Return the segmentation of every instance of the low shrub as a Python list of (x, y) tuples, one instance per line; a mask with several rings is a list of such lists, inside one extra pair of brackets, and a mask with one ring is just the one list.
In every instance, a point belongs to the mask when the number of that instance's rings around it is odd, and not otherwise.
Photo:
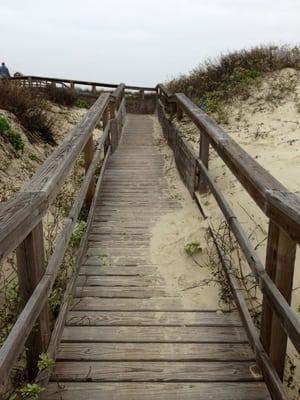
[(14, 82), (9, 82), (5, 81), (0, 83), (0, 108), (12, 112), (19, 120), (23, 126), (28, 132), (28, 137), (32, 142), (40, 138), (51, 144), (56, 144), (53, 134), (52, 128), (54, 123), (54, 118), (47, 115), (46, 109), (47, 107), (45, 102), (41, 96), (37, 91), (22, 87)]
[(23, 150), (24, 148), (24, 142), (22, 139), (21, 135), (13, 130), (10, 126), (8, 122), (4, 117), (0, 117), (0, 134), (8, 140), (16, 151)]
[(78, 98), (75, 92), (70, 89), (66, 88), (58, 88), (51, 85), (50, 85), (44, 89), (43, 92), (48, 100), (57, 104), (62, 105), (68, 107), (74, 106), (78, 100)]
[(248, 87), (255, 82), (260, 80), (260, 78), (264, 73), (281, 70), (288, 67), (300, 69), (300, 47), (280, 46), (260, 46), (247, 50), (236, 51), (222, 56), (214, 60), (209, 60), (201, 64), (191, 72), (174, 79), (166, 84), (171, 92), (182, 92), (191, 97), (202, 107), (209, 112), (211, 107), (212, 99), (215, 107), (219, 107), (218, 103), (224, 102), (233, 96), (238, 95), (249, 96)]

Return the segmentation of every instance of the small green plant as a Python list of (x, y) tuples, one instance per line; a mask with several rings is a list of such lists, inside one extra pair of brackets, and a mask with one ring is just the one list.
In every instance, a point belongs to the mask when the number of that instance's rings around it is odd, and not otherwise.
[(88, 109), (89, 107), (89, 103), (85, 100), (81, 99), (77, 99), (74, 104), (74, 106), (79, 107), (77, 108), (81, 108)]
[(53, 371), (55, 367), (55, 361), (49, 357), (47, 353), (41, 353), (39, 356), (38, 367), (39, 371), (46, 370)]
[(82, 220), (77, 222), (73, 233), (70, 240), (70, 246), (73, 248), (75, 248), (79, 246), (81, 239), (85, 231), (87, 225), (85, 221)]
[(15, 132), (10, 126), (8, 122), (4, 117), (0, 117), (0, 134), (5, 137), (10, 143), (16, 151), (25, 149), (24, 148), (24, 143), (19, 133)]
[(29, 159), (33, 161), (39, 161), (39, 158), (34, 154), (32, 153), (31, 152), (28, 156)]
[(55, 316), (57, 316), (58, 315), (62, 300), (63, 294), (63, 289), (60, 287), (55, 287), (57, 288), (53, 288), (49, 296), (48, 301), (50, 309), (54, 315)]
[(200, 252), (202, 252), (202, 247), (201, 247), (199, 242), (190, 242), (185, 245), (184, 249), (187, 254), (191, 256)]
[(17, 389), (15, 393), (10, 396), (9, 400), (29, 400), (38, 399), (38, 395), (43, 391), (45, 390), (44, 388), (39, 385), (35, 383), (31, 384), (29, 383), (23, 387), (19, 389)]

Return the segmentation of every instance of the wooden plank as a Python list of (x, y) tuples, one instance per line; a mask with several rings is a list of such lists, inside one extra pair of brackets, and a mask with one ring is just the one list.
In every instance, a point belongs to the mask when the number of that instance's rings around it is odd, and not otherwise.
[(234, 345), (225, 343), (200, 343), (181, 343), (179, 347), (177, 343), (147, 343), (147, 346), (143, 343), (118, 343), (118, 346), (114, 343), (85, 343), (67, 343), (65, 342), (60, 345), (57, 356), (58, 360), (72, 360), (117, 361), (206, 361), (254, 361), (254, 355), (248, 343), (235, 343)]
[(148, 286), (152, 284), (156, 284), (161, 283), (158, 277), (153, 277), (151, 280), (150, 277), (130, 276), (119, 276), (121, 277), (115, 276), (82, 276), (82, 275), (77, 278), (76, 283), (77, 286), (93, 286), (124, 287), (143, 287)]
[(52, 381), (82, 382), (120, 382), (124, 381), (145, 382), (216, 382), (220, 381), (233, 382), (237, 382), (262, 381), (262, 376), (254, 362), (163, 362), (137, 362), (131, 361), (113, 362), (109, 361), (105, 362), (97, 361), (82, 362), (58, 361), (53, 374)]
[(77, 286), (75, 290), (74, 297), (83, 297), (87, 296), (90, 297), (113, 298), (130, 298), (143, 299), (155, 297), (162, 297), (167, 295), (164, 288), (141, 287), (129, 286), (118, 286), (114, 287), (96, 286)]
[(157, 269), (156, 267), (148, 266), (147, 265), (143, 266), (98, 266), (86, 265), (86, 264), (81, 267), (79, 271), (79, 275), (94, 276), (145, 276), (145, 275), (149, 276), (156, 273)]
[[(73, 299), (71, 309), (81, 311), (89, 310), (102, 311), (116, 310), (121, 311), (191, 311), (203, 311), (201, 308), (195, 306), (191, 307), (188, 307), (183, 304), (180, 298), (176, 297), (172, 297), (148, 299), (139, 299), (139, 302), (135, 299), (117, 299), (82, 297), (84, 298), (79, 298)], [(204, 310), (207, 311), (217, 311), (214, 309), (209, 310)]]
[[(88, 140), (84, 148), (85, 173), (86, 171), (86, 174), (92, 162), (94, 153), (94, 149), (93, 136), (91, 136)], [(87, 193), (86, 198), (86, 203), (87, 209), (89, 209), (91, 205), (95, 192), (95, 177), (93, 176), (90, 183)], [(93, 88), (95, 88), (94, 85)]]
[(266, 193), (267, 199), (267, 207), (266, 214), (272, 219), (278, 223), (290, 236), (294, 240), (300, 243), (300, 197), (296, 193), (282, 192), (271, 190)]
[(230, 383), (224, 382), (202, 383), (110, 383), (71, 383), (61, 382), (59, 385), (54, 382), (49, 385), (47, 390), (43, 395), (43, 399), (48, 400), (81, 400), (85, 399), (94, 400), (139, 400), (143, 399), (148, 400), (166, 400), (175, 399), (198, 400), (202, 398), (206, 400), (215, 400), (217, 395), (218, 400), (270, 400), (270, 396), (268, 393), (264, 383), (256, 382), (248, 382)]
[[(269, 238), (266, 270), (289, 305), (291, 302), (296, 252), (296, 244), (288, 235), (284, 230), (276, 226), (273, 221), (270, 221)], [(280, 378), (283, 379), (287, 345), (287, 336), (276, 315), (271, 316), (269, 307), (264, 307), (264, 312), (263, 325), (266, 326), (263, 330), (263, 338), (266, 350), (270, 355), (271, 360)], [(271, 322), (271, 328), (268, 326)]]
[[(17, 268), (19, 289), (23, 307), (24, 307), (29, 299), (32, 295), (37, 285), (41, 279), (45, 271), (45, 256), (44, 247), (43, 226), (41, 221), (33, 230), (17, 249)], [(27, 372), (30, 379), (33, 379), (38, 371), (37, 364), (40, 354), (46, 350), (50, 336), (50, 326), (48, 305), (45, 305), (39, 316), (36, 328), (29, 337), (26, 343)]]
[(136, 325), (143, 326), (241, 326), (241, 323), (240, 319), (236, 313), (231, 313), (221, 314), (213, 312), (163, 312), (159, 311), (155, 312), (143, 312), (95, 311), (69, 311), (66, 324), (69, 326), (124, 326)]
[(169, 342), (179, 343), (183, 342), (196, 343), (242, 343), (247, 342), (246, 334), (243, 328), (237, 327), (155, 327), (148, 326), (146, 327), (120, 327), (116, 328), (107, 326), (95, 327), (75, 326), (77, 327), (65, 327), (62, 337), (62, 341), (67, 342), (143, 342), (147, 343), (162, 342), (168, 343)]

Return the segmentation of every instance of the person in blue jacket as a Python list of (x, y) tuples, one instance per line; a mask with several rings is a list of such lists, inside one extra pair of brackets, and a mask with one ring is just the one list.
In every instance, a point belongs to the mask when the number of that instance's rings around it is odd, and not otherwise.
[(10, 77), (10, 75), (9, 71), (4, 62), (2, 62), (0, 68), (0, 78), (6, 78)]

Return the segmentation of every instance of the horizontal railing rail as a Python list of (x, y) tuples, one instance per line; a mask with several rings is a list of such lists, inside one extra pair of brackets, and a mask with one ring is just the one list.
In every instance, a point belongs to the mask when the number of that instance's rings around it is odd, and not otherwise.
[[(25, 342), (27, 349), (27, 366), (29, 378), (33, 378), (37, 371), (38, 355), (47, 350), (50, 338), (49, 315), (47, 300), (68, 245), (81, 209), (85, 203), (88, 208), (93, 204), (96, 187), (94, 180), (95, 173), (103, 152), (105, 162), (101, 168), (105, 167), (107, 158), (112, 151), (112, 142), (115, 148), (119, 139), (125, 114), (124, 94), (125, 84), (120, 84), (112, 94), (102, 93), (80, 122), (50, 156), (18, 194), (0, 205), (0, 261), (5, 259), (10, 253), (16, 249), (17, 259), (18, 281), (20, 293), (24, 307), (17, 319), (0, 350), (0, 373), (2, 386), (6, 382), (17, 359), (24, 350)], [(55, 247), (45, 268), (43, 230), (42, 219), (56, 197), (75, 162), (83, 151), (85, 158), (85, 175), (72, 207), (57, 238)], [(93, 131), (102, 119), (103, 133), (94, 149)], [(102, 170), (100, 177), (104, 176)]]
[[(181, 93), (173, 94), (162, 85), (158, 85), (158, 111), (167, 141), (173, 148), (177, 167), (192, 195), (198, 191), (202, 193), (210, 190), (215, 198), (249, 265), (263, 295), (263, 307), (260, 338), (251, 317), (237, 280), (234, 275), (230, 260), (218, 245), (213, 229), (211, 229), (227, 278), (232, 290), (251, 343), (274, 399), (287, 399), (281, 382), (283, 377), (288, 337), (300, 354), (300, 322), (296, 312), (290, 307), (292, 290), (295, 260), (296, 245), (300, 243), (300, 197), (290, 192), (277, 180), (259, 164), (220, 127), (185, 95)], [(208, 171), (209, 155), (209, 145), (213, 148), (257, 204), (269, 219), (269, 231), (266, 264), (261, 261), (237, 217)], [(200, 146), (198, 156), (181, 137), (181, 133), (172, 121), (175, 113), (179, 122), (185, 114), (196, 125), (200, 132)], [(201, 198), (195, 196), (202, 211)], [(187, 177), (184, 169), (189, 172)]]
[[(45, 77), (29, 75), (25, 75), (23, 76), (19, 76), (11, 77), (10, 80), (21, 81), (25, 81), (29, 82), (29, 85), (35, 81), (40, 82), (45, 82), (63, 84), (68, 84), (70, 88), (74, 88), (74, 85), (90, 86), (95, 89), (96, 88), (118, 88), (119, 84), (98, 82), (92, 81), (75, 80), (71, 79), (59, 78)], [(140, 91), (155, 92), (158, 90), (154, 87), (147, 87), (131, 85), (125, 85), (125, 89), (127, 90)]]

